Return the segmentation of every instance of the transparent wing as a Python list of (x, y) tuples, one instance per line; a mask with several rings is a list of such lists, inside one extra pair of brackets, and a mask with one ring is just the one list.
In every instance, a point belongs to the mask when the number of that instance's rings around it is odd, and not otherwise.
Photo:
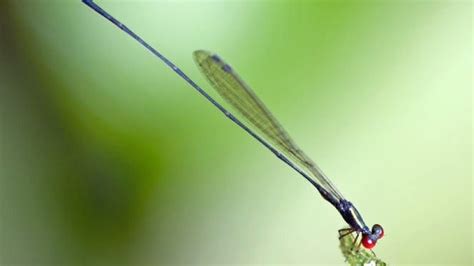
[(343, 198), (337, 189), (318, 167), (294, 142), (289, 135), (271, 113), (250, 88), (243, 81), (232, 68), (216, 55), (213, 55), (206, 51), (199, 50), (194, 52), (194, 58), (201, 71), (212, 85), (224, 99), (243, 115), (252, 125), (258, 129), (269, 142), (303, 169), (314, 177), (316, 182), (322, 186), (329, 192), (339, 199)]

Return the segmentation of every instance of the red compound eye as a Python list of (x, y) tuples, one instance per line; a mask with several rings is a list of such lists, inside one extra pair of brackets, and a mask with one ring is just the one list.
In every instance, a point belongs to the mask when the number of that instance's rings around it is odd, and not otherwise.
[(369, 236), (370, 235), (365, 235), (363, 236), (361, 241), (363, 246), (368, 249), (372, 249), (376, 245), (376, 241), (372, 240)]

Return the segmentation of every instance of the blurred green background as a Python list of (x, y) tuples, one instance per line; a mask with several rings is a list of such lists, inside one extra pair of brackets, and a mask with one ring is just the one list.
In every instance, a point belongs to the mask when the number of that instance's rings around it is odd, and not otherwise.
[[(0, 261), (2, 265), (120, 264), (217, 263), (344, 264), (338, 247), (337, 230), (345, 225), (336, 210), (319, 196), (310, 184), (230, 122), (171, 71), (128, 36), (78, 1), (17, 1), (0, 1), (1, 40), (0, 47), (1, 160), (0, 191), (1, 212)], [(161, 51), (208, 91), (217, 97), (193, 63), (191, 53), (201, 48), (219, 53), (251, 85), (297, 141), (330, 177), (347, 198), (357, 205), (368, 224), (381, 223), (387, 232), (375, 250), (380, 257), (392, 264), (471, 264), (473, 255), (472, 140), (472, 2), (468, 1), (334, 1), (103, 1), (96, 1)]]

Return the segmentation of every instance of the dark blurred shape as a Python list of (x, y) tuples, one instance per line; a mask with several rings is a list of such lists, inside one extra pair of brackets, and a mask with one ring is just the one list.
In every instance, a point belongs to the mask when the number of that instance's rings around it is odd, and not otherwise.
[[(96, 259), (98, 255), (106, 258), (110, 256), (109, 262), (122, 262), (128, 256), (127, 248), (139, 226), (149, 194), (153, 189), (139, 160), (132, 160), (122, 149), (124, 145), (117, 137), (116, 142), (108, 145), (77, 134), (71, 122), (66, 120), (60, 105), (52, 95), (50, 87), (60, 91), (63, 86), (48, 70), (52, 63), (39, 61), (26, 55), (34, 55), (36, 51), (25, 52), (33, 46), (25, 42), (23, 37), (28, 34), (17, 22), (10, 2), (0, 1), (0, 77), (2, 121), (1, 136), (1, 162), (0, 191), (1, 213), (0, 252), (1, 264), (54, 264), (64, 262), (85, 262)], [(146, 147), (134, 147), (138, 152)]]

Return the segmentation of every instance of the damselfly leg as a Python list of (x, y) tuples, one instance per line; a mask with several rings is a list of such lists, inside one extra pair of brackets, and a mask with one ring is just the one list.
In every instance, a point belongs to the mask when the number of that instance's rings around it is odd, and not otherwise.
[[(360, 232), (357, 232), (357, 234), (353, 242), (351, 250), (354, 250), (354, 248), (360, 235)], [(360, 243), (357, 250), (357, 252), (360, 246)]]
[(339, 235), (339, 239), (341, 239), (346, 236), (351, 234), (356, 230), (352, 228), (344, 228), (339, 230), (338, 229)]

